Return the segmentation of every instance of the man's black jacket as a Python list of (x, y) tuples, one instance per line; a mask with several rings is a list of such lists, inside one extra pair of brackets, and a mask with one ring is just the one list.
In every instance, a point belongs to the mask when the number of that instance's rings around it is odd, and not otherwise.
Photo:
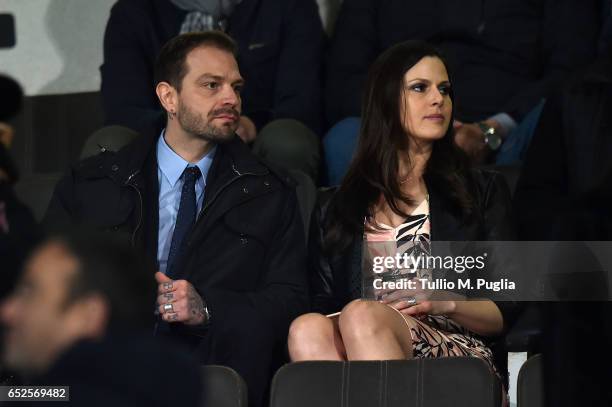
[[(292, 179), (272, 170), (257, 159), (236, 136), (232, 141), (219, 145), (207, 178), (204, 202), (196, 224), (184, 241), (184, 250), (177, 260), (173, 279), (185, 279), (192, 283), (208, 304), (212, 318), (208, 328), (191, 329), (181, 325), (173, 325), (172, 335), (188, 343), (197, 354), (202, 363), (224, 364), (234, 368), (246, 379), (253, 397), (257, 398), (263, 395), (274, 349), (285, 342), (289, 323), (306, 310), (308, 305), (304, 234)], [(45, 218), (47, 228), (52, 230), (76, 224), (91, 226), (99, 230), (122, 232), (137, 246), (142, 246), (153, 261), (157, 261), (158, 217), (158, 183), (155, 136), (143, 136), (116, 153), (107, 152), (78, 163), (57, 186)]]

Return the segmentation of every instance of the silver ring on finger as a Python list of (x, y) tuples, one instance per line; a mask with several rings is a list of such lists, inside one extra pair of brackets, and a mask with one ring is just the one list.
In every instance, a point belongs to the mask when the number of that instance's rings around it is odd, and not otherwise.
[(416, 298), (414, 297), (405, 297), (404, 300), (408, 305), (415, 305), (417, 302)]
[(173, 304), (167, 303), (168, 304), (164, 304), (163, 307), (164, 312), (173, 312)]

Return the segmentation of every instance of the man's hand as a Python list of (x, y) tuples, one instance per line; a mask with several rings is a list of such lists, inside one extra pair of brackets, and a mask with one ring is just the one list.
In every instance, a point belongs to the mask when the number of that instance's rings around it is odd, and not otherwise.
[(453, 125), (455, 132), (454, 140), (457, 145), (473, 159), (475, 163), (482, 163), (490, 152), (485, 143), (482, 132), (478, 125), (459, 122), (460, 121), (455, 121)]
[(255, 125), (252, 120), (245, 116), (241, 116), (239, 121), (239, 125), (235, 133), (247, 144), (253, 142), (255, 139), (257, 134), (257, 130)]
[(181, 322), (187, 325), (199, 325), (207, 322), (207, 316), (205, 310), (204, 303), (202, 299), (191, 283), (185, 280), (173, 280), (159, 271), (155, 273), (155, 278), (158, 284), (158, 299), (157, 297), (158, 308), (163, 320), (169, 322)]

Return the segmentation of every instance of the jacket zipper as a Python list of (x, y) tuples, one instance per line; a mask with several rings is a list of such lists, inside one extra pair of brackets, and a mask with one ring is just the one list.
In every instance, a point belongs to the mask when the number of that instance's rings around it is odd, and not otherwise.
[(129, 176), (125, 182), (125, 185), (133, 188), (136, 192), (139, 198), (139, 215), (137, 225), (134, 230), (132, 234), (131, 241), (132, 247), (136, 247), (135, 242), (136, 235), (140, 228), (142, 223), (143, 215), (143, 200), (141, 191), (132, 183), (133, 178), (139, 173), (139, 169)]

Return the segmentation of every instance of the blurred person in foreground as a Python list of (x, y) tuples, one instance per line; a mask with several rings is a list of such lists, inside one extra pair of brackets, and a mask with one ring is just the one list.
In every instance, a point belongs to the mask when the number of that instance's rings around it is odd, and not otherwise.
[(197, 367), (185, 353), (158, 342), (149, 335), (153, 317), (152, 303), (157, 292), (152, 270), (138, 253), (116, 238), (80, 232), (47, 240), (36, 250), (28, 261), (15, 291), (0, 307), (0, 317), (5, 327), (3, 360), (7, 366), (20, 374), (25, 384), (70, 386), (71, 405), (88, 406), (197, 406), (200, 382)]

